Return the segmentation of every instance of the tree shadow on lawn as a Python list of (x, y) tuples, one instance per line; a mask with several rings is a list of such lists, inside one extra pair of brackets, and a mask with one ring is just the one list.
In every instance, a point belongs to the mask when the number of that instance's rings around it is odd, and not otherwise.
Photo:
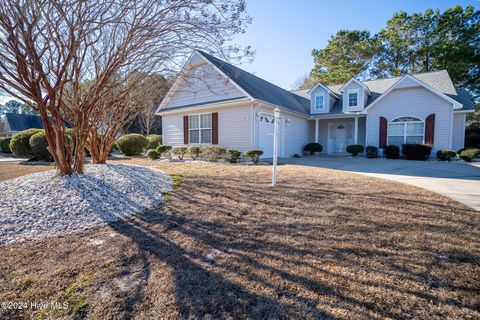
[[(459, 226), (463, 226), (466, 233), (478, 238), (478, 230), (473, 229), (468, 219), (439, 214), (437, 221), (424, 221), (430, 209), (444, 210), (447, 205), (424, 199), (415, 201), (415, 205), (428, 206), (427, 211), (413, 212), (411, 206), (401, 206), (403, 200), (398, 196), (370, 193), (369, 200), (388, 206), (399, 205), (391, 213), (397, 216), (390, 222), (365, 213), (365, 208), (356, 208), (352, 202), (344, 201), (343, 206), (333, 205), (325, 209), (314, 206), (298, 208), (309, 197), (304, 187), (297, 187), (296, 193), (281, 187), (274, 189), (259, 185), (256, 180), (227, 177), (204, 177), (199, 181), (187, 178), (179, 189), (173, 191), (166, 207), (136, 214), (110, 224), (111, 228), (135, 242), (143, 270), (140, 274), (146, 280), (137, 284), (124, 298), (126, 319), (134, 315), (135, 305), (146, 299), (145, 290), (155, 264), (166, 263), (171, 267), (175, 293), (176, 309), (179, 318), (352, 318), (399, 318), (407, 313), (441, 318), (446, 310), (454, 316), (461, 310), (469, 315), (478, 315), (478, 305), (473, 301), (477, 290), (467, 284), (473, 279), (464, 278), (460, 286), (453, 280), (463, 274), (451, 270), (444, 278), (442, 273), (451, 268), (479, 266), (480, 258), (475, 252), (461, 251), (452, 243), (432, 249), (430, 242), (437, 238), (448, 242), (457, 236)], [(340, 194), (321, 188), (307, 192), (326, 198)], [(346, 189), (340, 197), (361, 197), (365, 194)], [(429, 238), (427, 243), (412, 238), (417, 236)], [(462, 256), (463, 260), (449, 259), (456, 254)], [(448, 227), (452, 220), (458, 228)], [(127, 270), (130, 261), (124, 261)], [(415, 216), (423, 218), (415, 222)]]

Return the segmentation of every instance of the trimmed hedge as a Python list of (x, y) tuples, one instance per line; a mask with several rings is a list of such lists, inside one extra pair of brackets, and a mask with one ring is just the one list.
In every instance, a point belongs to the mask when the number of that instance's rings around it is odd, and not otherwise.
[(472, 162), (474, 158), (480, 157), (480, 149), (472, 148), (474, 149), (466, 149), (462, 151), (459, 153), (459, 157), (463, 160), (468, 162)]
[(206, 157), (208, 161), (215, 162), (221, 159), (226, 153), (226, 149), (222, 147), (215, 145), (211, 145), (213, 146), (208, 146), (203, 148), (202, 153)]
[(364, 149), (365, 148), (361, 145), (348, 145), (346, 149), (346, 151), (352, 155), (354, 157), (358, 156), (358, 154), (363, 153)]
[(398, 159), (400, 156), (400, 148), (397, 146), (393, 145), (389, 145), (385, 147), (383, 151), (384, 156), (388, 159)]
[(34, 158), (38, 160), (45, 161), (53, 161), (53, 157), (52, 156), (48, 150), (48, 141), (44, 130), (43, 130), (39, 132), (38, 132), (30, 137), (29, 142)]
[(438, 150), (436, 154), (436, 156), (439, 160), (446, 161), (450, 161), (451, 159), (456, 157), (456, 152), (449, 150)]
[(241, 156), (241, 152), (237, 150), (232, 149), (228, 149), (227, 152), (229, 156), (227, 160), (228, 162), (233, 163), (238, 163), (239, 160)]
[(378, 148), (374, 146), (367, 146), (366, 149), (366, 154), (367, 158), (377, 158), (378, 156)]
[(156, 160), (160, 158), (160, 156), (156, 149), (149, 149), (147, 152), (147, 157), (151, 160)]
[(316, 152), (322, 152), (323, 148), (321, 144), (317, 143), (310, 143), (304, 146), (304, 152), (310, 152), (311, 156), (312, 155)]
[(156, 149), (160, 157), (165, 154), (168, 159), (170, 159), (172, 158), (171, 155), (172, 146), (166, 145), (159, 145)]
[(403, 144), (402, 147), (402, 153), (408, 161), (409, 160), (423, 160), (423, 161), (427, 160), (430, 156), (432, 148), (432, 146), (423, 144)]
[(155, 149), (160, 145), (162, 144), (162, 140), (163, 140), (161, 135), (153, 134), (149, 134), (151, 135), (146, 136), (148, 143), (147, 150), (150, 149)]
[(202, 150), (201, 149), (199, 146), (189, 146), (188, 149), (188, 153), (193, 160), (196, 160), (200, 155)]
[(12, 152), (10, 148), (10, 145), (11, 137), (2, 137), (4, 138), (0, 138), (0, 152), (8, 154), (11, 154)]
[(128, 156), (139, 155), (145, 150), (149, 143), (148, 139), (144, 136), (139, 134), (128, 134), (120, 137), (117, 141), (117, 145), (120, 151), (124, 154)]
[(261, 150), (247, 150), (245, 153), (246, 157), (251, 161), (255, 163), (258, 163), (259, 160), (261, 155), (263, 155), (264, 152)]
[(188, 152), (188, 147), (186, 146), (177, 146), (172, 149), (173, 154), (174, 154), (181, 160), (183, 160), (185, 156)]
[(35, 157), (30, 146), (30, 138), (35, 134), (42, 131), (42, 129), (27, 129), (29, 130), (22, 131), (18, 133), (11, 139), (10, 144), (10, 148), (13, 154), (18, 157), (31, 159)]

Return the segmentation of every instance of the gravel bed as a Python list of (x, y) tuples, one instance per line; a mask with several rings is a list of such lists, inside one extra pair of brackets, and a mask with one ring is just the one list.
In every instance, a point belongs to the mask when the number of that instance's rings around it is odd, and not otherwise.
[(84, 174), (80, 175), (76, 174), (62, 177), (56, 176), (54, 170), (30, 174), (11, 180), (0, 182), (0, 245), (23, 241), (29, 239), (37, 240), (50, 236), (59, 236), (93, 227), (107, 224), (125, 216), (148, 209), (161, 204), (163, 193), (172, 189), (172, 179), (167, 175), (155, 170), (141, 166), (118, 164), (106, 164), (104, 165), (86, 165)]

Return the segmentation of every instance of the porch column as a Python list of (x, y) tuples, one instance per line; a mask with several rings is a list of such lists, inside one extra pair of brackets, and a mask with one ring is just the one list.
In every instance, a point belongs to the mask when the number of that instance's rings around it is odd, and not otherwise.
[(315, 143), (318, 143), (319, 139), (319, 121), (317, 118), (315, 121)]
[(354, 144), (358, 144), (358, 117), (355, 117), (354, 120)]

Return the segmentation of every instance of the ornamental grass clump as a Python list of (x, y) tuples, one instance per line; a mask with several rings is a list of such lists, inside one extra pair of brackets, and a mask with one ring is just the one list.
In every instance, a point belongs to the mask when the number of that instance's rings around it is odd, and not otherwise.
[(222, 147), (214, 145), (211, 146), (203, 147), (202, 154), (203, 155), (205, 156), (207, 160), (211, 162), (215, 162), (223, 158), (223, 157), (226, 153), (226, 149)]
[(201, 152), (201, 148), (197, 146), (189, 146), (188, 149), (188, 153), (192, 160), (195, 160), (200, 156)]
[(177, 146), (172, 149), (173, 154), (174, 154), (181, 160), (183, 160), (185, 156), (188, 152), (188, 147), (186, 146)]

